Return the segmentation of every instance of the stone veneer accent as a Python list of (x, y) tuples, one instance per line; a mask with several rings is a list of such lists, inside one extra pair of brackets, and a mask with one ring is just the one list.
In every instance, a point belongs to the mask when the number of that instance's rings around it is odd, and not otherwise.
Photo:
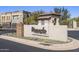
[(16, 26), (16, 36), (19, 37), (23, 37), (24, 35), (23, 36), (24, 31), (23, 27), (23, 23), (17, 23)]

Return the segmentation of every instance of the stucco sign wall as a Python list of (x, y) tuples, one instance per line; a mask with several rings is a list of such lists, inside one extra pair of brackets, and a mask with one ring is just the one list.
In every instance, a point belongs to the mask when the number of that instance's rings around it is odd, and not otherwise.
[(51, 25), (47, 26), (33, 25), (24, 25), (24, 36), (27, 37), (35, 37), (45, 39), (49, 39), (61, 41), (67, 41), (67, 26), (63, 25), (59, 26), (55, 26)]

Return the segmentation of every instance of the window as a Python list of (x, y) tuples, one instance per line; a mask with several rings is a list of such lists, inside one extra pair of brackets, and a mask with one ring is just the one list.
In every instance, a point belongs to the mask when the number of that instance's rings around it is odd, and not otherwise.
[(2, 17), (2, 21), (4, 19), (3, 15)]
[(9, 19), (10, 21), (10, 17), (9, 15)]
[(5, 22), (5, 16), (2, 16), (2, 21)]
[(7, 20), (10, 20), (10, 16), (7, 16)]
[(45, 24), (44, 20), (41, 20), (41, 24), (44, 25)]
[(4, 15), (4, 22), (6, 22), (5, 17)]

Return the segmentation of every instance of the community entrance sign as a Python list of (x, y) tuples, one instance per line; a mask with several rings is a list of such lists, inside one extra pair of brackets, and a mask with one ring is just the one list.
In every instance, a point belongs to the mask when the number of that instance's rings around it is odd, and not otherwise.
[(24, 25), (24, 36), (27, 37), (35, 37), (45, 39), (49, 39), (61, 41), (67, 41), (67, 26), (65, 25), (59, 25), (59, 16), (61, 15), (55, 14), (42, 14), (44, 15), (40, 15), (38, 19), (38, 25)]

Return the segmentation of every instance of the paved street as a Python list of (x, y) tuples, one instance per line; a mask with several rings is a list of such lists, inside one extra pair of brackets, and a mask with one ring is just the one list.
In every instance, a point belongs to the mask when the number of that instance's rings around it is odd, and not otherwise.
[[(42, 49), (41, 48), (36, 48), (36, 47), (28, 46), (28, 45), (25, 45), (20, 43), (16, 43), (17, 42), (9, 41), (9, 40), (5, 40), (5, 39), (0, 38), (0, 52), (8, 52), (9, 51), (9, 52), (51, 52), (51, 51), (48, 50)], [(68, 33), (70, 37), (76, 38), (76, 39), (79, 39), (79, 36), (78, 35), (79, 35), (79, 31), (70, 31)], [(64, 52), (79, 52), (79, 49), (75, 49), (75, 50), (68, 50), (68, 51), (64, 51)], [(52, 52), (61, 52), (61, 51), (52, 51)], [(1, 32), (1, 35), (3, 32)], [(63, 52), (63, 51), (62, 52)]]
[(43, 52), (47, 51), (46, 52), (50, 50), (46, 50), (34, 47), (26, 45), (25, 45), (18, 43), (6, 40), (0, 38), (0, 51), (5, 52)]
[(73, 31), (68, 31), (68, 36), (69, 36), (78, 40), (79, 40), (79, 30), (71, 30)]

